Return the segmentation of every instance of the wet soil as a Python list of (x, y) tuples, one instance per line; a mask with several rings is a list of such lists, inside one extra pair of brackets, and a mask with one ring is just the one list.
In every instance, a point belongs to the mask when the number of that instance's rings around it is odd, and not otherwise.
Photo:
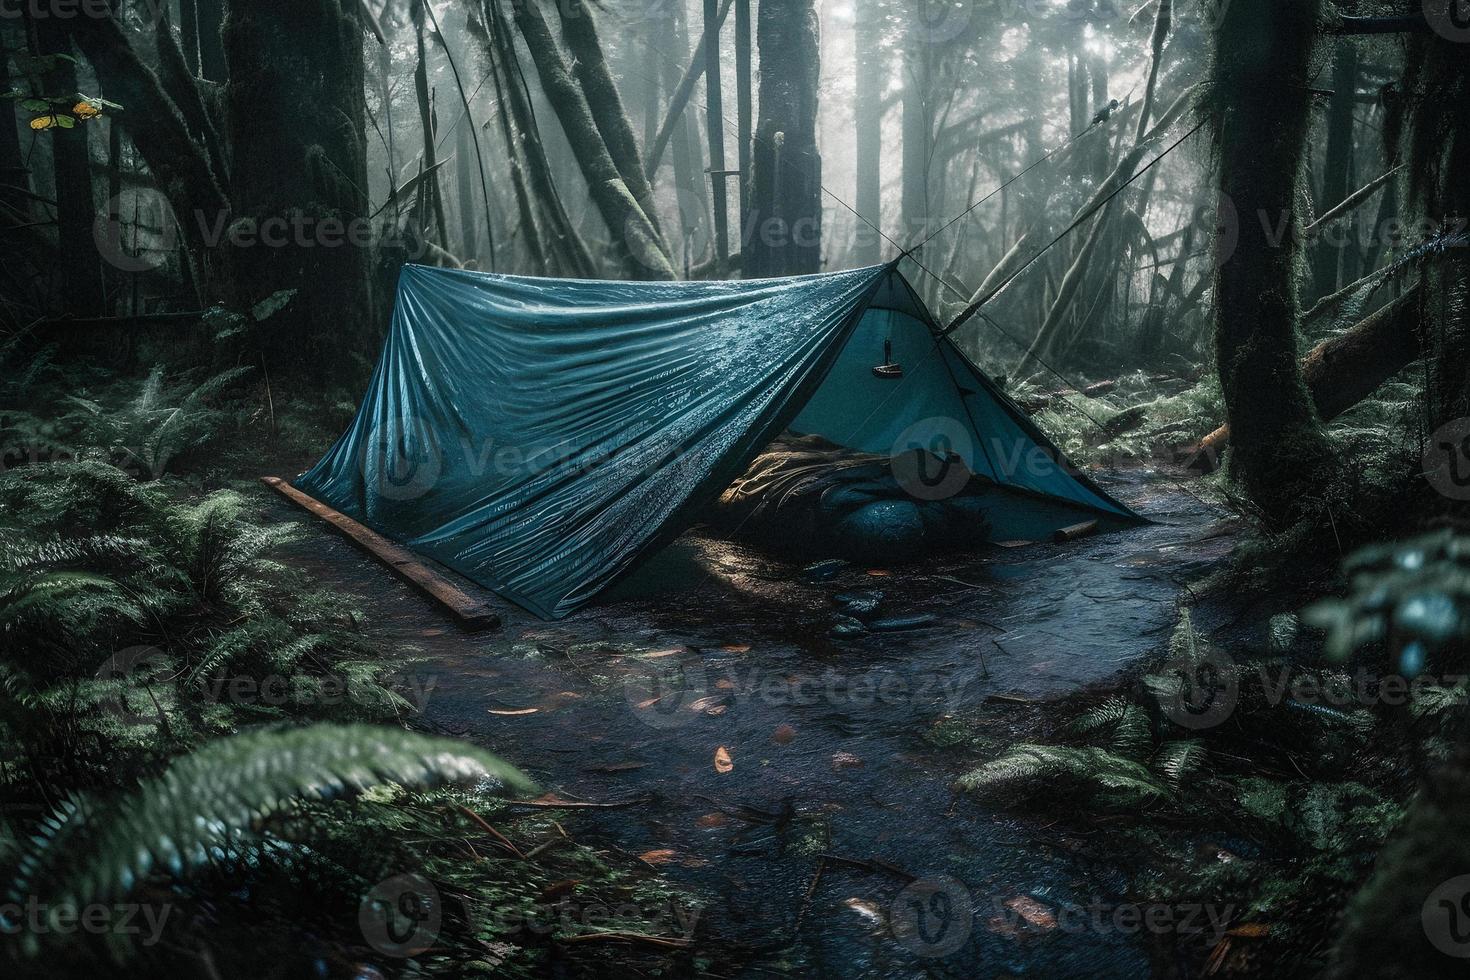
[[(1108, 483), (1110, 490), (1158, 523), (1065, 544), (1045, 543), (881, 569), (829, 565), (807, 570), (692, 531), (602, 603), (552, 624), (510, 606), (501, 630), (471, 636), (325, 527), (313, 525), (292, 557), (325, 584), (359, 595), (378, 636), (417, 654), (425, 723), (486, 745), (519, 765), (559, 798), (620, 805), (575, 810), (578, 840), (642, 856), (705, 902), (696, 933), (727, 975), (1119, 977), (1146, 976), (1158, 951), (1145, 933), (1096, 923), (1049, 924), (1044, 909), (1120, 902), (1129, 872), (1053, 827), (1055, 818), (1016, 817), (950, 791), (952, 780), (976, 759), (976, 738), (989, 755), (1033, 734), (1047, 702), (1134, 671), (1166, 642), (1190, 583), (1217, 567), (1232, 546), (1231, 522), (1155, 472), (1136, 469)], [(917, 628), (833, 636), (841, 609), (835, 595), (882, 593), (866, 619), (933, 617)], [(302, 520), (284, 501), (270, 500), (271, 517)], [(667, 934), (678, 935), (689, 923), (671, 916)]]

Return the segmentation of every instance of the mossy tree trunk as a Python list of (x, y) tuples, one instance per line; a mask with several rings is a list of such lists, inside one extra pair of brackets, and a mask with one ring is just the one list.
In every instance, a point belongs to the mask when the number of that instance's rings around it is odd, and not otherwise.
[(285, 289), (297, 291), (289, 305), (260, 328), (272, 369), (322, 378), (341, 376), (371, 353), (377, 328), (371, 283), (372, 249), (367, 224), (363, 31), (354, 0), (228, 0), (224, 30), (229, 79), (226, 90), (230, 144), (236, 148), (231, 189), (234, 236), (227, 243), (237, 302), (246, 307)]
[[(70, 129), (58, 126), (49, 131), (51, 138), (59, 248), (62, 258), (61, 305), (67, 312), (80, 316), (104, 315), (103, 260), (93, 239), (93, 225), (96, 215), (89, 144), (90, 127), (78, 121)], [(36, 53), (42, 55), (63, 55), (55, 60), (55, 68), (42, 82), (46, 96), (76, 98), (79, 87), (71, 40), (59, 19), (45, 16), (30, 19)]]
[[(854, 39), (856, 64), (854, 118), (856, 185), (856, 211), (875, 226), (882, 228), (881, 172), (883, 107), (882, 102), (886, 66), (882, 48), (883, 7), (878, 0), (857, 0), (854, 18)], [(853, 259), (860, 265), (876, 264), (881, 260), (882, 238), (867, 224), (859, 221), (855, 229), (856, 243)]]
[(583, 92), (573, 77), (536, 0), (513, 3), (514, 18), (531, 54), (545, 95), (558, 117), (588, 187), (589, 194), (608, 230), (623, 274), (635, 279), (670, 280), (677, 278), (659, 232), (626, 184), (604, 141)]
[(1269, 527), (1286, 527), (1301, 515), (1304, 498), (1320, 497), (1325, 484), (1334, 479), (1332, 457), (1302, 377), (1296, 329), (1298, 310), (1296, 283), (1301, 266), (1300, 223), (1295, 207), (1310, 109), (1310, 62), (1321, 12), (1319, 1), (1233, 0), (1217, 27), (1207, 106), (1218, 148), (1221, 215), (1238, 217), (1216, 248), (1234, 247), (1218, 253), (1215, 280), (1215, 340), (1219, 375), (1233, 439), (1229, 465)]
[(747, 279), (817, 273), (821, 264), (821, 159), (815, 142), (819, 68), (818, 25), (813, 0), (763, 0), (756, 19), (759, 60), (759, 115), (752, 152), (750, 227), (742, 231), (749, 238), (744, 247), (744, 272)]

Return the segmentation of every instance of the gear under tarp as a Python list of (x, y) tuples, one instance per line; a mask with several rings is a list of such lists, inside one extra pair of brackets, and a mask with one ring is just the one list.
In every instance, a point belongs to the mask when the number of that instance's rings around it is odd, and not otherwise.
[[(1068, 466), (1022, 413), (948, 341), (893, 265), (787, 279), (720, 282), (628, 282), (525, 278), (409, 265), (402, 270), (389, 336), (362, 405), (347, 432), (294, 486), (358, 521), (546, 618), (560, 618), (581, 606), (689, 527), (782, 429), (818, 434), (850, 448), (894, 454), (920, 446), (958, 454), (970, 470), (1017, 491), (1014, 502), (989, 518), (997, 538), (1097, 518), (1114, 527), (1141, 519)], [(884, 342), (907, 363), (902, 378), (880, 378), (872, 371)], [(918, 494), (943, 489), (922, 472), (913, 476)]]

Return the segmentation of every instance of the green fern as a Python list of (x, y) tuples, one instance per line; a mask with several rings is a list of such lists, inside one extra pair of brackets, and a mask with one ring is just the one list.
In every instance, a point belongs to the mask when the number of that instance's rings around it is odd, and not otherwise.
[(242, 840), (271, 839), (274, 820), (288, 814), (298, 802), (350, 798), (381, 784), (394, 783), (413, 788), (428, 788), (445, 783), (492, 779), (508, 790), (524, 793), (535, 790), (529, 778), (491, 754), (467, 744), (388, 728), (321, 725), (303, 729), (259, 731), (216, 741), (176, 761), (162, 776), (144, 783), (136, 793), (107, 808), (84, 800), (70, 800), (49, 817), (19, 862), (8, 892), (14, 902), (41, 894), (51, 903), (78, 906), (125, 896), (142, 880), (159, 871), (179, 877), (225, 855)]
[(959, 777), (955, 785), (961, 791), (989, 795), (1013, 791), (1033, 795), (1041, 792), (1062, 796), (1077, 792), (1106, 808), (1132, 808), (1167, 801), (1172, 793), (1143, 764), (1096, 747), (1085, 748), (1025, 744)]
[(162, 366), (154, 368), (133, 399), (120, 408), (110, 409), (99, 402), (76, 396), (69, 399), (76, 410), (73, 416), (79, 427), (78, 441), (99, 446), (120, 454), (137, 466), (151, 479), (159, 478), (179, 454), (206, 444), (218, 434), (226, 415), (211, 405), (213, 399), (253, 369), (242, 367), (223, 372), (188, 390), (166, 385)]

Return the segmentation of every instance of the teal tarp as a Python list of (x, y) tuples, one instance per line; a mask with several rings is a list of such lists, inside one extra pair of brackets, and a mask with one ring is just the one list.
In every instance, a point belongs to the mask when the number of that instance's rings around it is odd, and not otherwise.
[[(402, 272), (389, 336), (364, 401), (348, 431), (295, 486), (315, 498), (545, 617), (558, 618), (578, 608), (696, 521), (699, 514), (783, 428), (819, 434), (854, 448), (891, 454), (916, 446), (957, 452), (972, 470), (1014, 490), (992, 516), (994, 538), (1030, 536), (1093, 517), (1121, 523), (1139, 518), (1066, 465), (1043, 435), (945, 338), (894, 265), (791, 279), (661, 283), (523, 278), (407, 265)], [(885, 341), (904, 370), (902, 379), (879, 379), (871, 369), (883, 360)]]

